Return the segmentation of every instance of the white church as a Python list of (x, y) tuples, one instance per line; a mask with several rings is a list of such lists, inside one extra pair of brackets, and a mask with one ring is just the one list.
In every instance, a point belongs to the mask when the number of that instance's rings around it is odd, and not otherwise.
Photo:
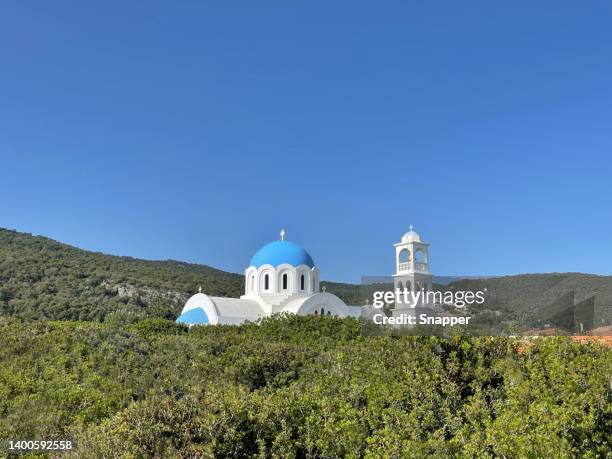
[(255, 321), (260, 318), (277, 313), (291, 313), (299, 315), (327, 315), (341, 317), (360, 317), (362, 307), (346, 305), (339, 297), (319, 289), (320, 275), (319, 271), (309, 253), (298, 245), (285, 239), (285, 231), (281, 230), (280, 239), (264, 246), (256, 252), (245, 272), (245, 294), (238, 298), (212, 297), (200, 292), (191, 297), (187, 302), (176, 322), (192, 325), (199, 324), (240, 324), (246, 321)]
[[(212, 297), (200, 292), (193, 295), (187, 302), (176, 322), (192, 325), (211, 324), (226, 324), (237, 325), (247, 321), (255, 321), (260, 318), (277, 313), (290, 313), (300, 315), (326, 315), (340, 317), (353, 317), (368, 316), (372, 313), (371, 306), (348, 306), (338, 297), (319, 288), (320, 274), (312, 258), (307, 251), (295, 243), (285, 240), (285, 231), (281, 230), (280, 239), (264, 246), (256, 252), (245, 272), (245, 294), (238, 298)], [(429, 246), (410, 225), (410, 230), (404, 235), (399, 243), (394, 244), (396, 271), (394, 277), (394, 289), (407, 289), (414, 292), (431, 290), (433, 277), (429, 269)], [(421, 300), (418, 304), (406, 304), (396, 303), (392, 313), (394, 317), (403, 314), (434, 313), (434, 305)]]

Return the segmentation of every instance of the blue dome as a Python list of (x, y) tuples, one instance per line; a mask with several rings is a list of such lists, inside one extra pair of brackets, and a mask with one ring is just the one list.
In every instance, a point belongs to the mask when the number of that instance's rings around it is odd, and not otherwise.
[(208, 324), (209, 322), (208, 316), (204, 310), (200, 308), (195, 308), (183, 313), (177, 318), (176, 322), (186, 324), (192, 325), (203, 324)]
[(257, 251), (251, 260), (250, 265), (258, 268), (263, 265), (268, 264), (276, 267), (282, 264), (288, 264), (296, 267), (300, 265), (306, 265), (312, 268), (315, 266), (313, 259), (305, 250), (296, 244), (288, 241), (280, 240), (267, 244)]

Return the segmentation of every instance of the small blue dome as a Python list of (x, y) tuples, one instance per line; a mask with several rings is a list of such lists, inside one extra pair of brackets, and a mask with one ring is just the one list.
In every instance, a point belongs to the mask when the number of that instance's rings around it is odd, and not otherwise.
[(296, 267), (300, 265), (306, 265), (312, 268), (315, 266), (313, 259), (305, 250), (296, 244), (285, 240), (279, 240), (268, 244), (259, 249), (251, 259), (250, 265), (258, 268), (263, 265), (268, 264), (276, 267), (282, 264), (288, 264)]
[(203, 309), (199, 308), (195, 308), (183, 313), (177, 318), (176, 322), (190, 325), (207, 324), (210, 322), (206, 313)]

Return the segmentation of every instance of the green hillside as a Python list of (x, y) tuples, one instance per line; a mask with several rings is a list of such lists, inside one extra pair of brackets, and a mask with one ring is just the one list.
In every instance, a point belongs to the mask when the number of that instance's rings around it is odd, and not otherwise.
[(237, 296), (243, 289), (243, 277), (206, 266), (172, 261), (148, 261), (125, 257), (112, 256), (78, 249), (46, 238), (0, 228), (0, 313), (17, 315), (24, 318), (78, 320), (103, 320), (110, 312), (119, 311), (123, 314), (153, 315), (170, 317), (178, 312), (188, 297), (201, 285), (204, 291), (212, 295), (223, 296)]
[(603, 276), (575, 273), (553, 273), (551, 274), (529, 274), (482, 279), (469, 279), (453, 282), (447, 287), (456, 290), (470, 290), (474, 291), (487, 289), (486, 302), (484, 308), (503, 312), (508, 319), (519, 320), (523, 318), (537, 317), (539, 312), (547, 309), (551, 304), (573, 293), (575, 303), (579, 303), (593, 297), (595, 310), (594, 326), (610, 325), (612, 320), (612, 276)]
[[(105, 320), (110, 316), (134, 316), (135, 320), (148, 316), (175, 318), (187, 299), (201, 285), (205, 293), (215, 296), (237, 297), (242, 294), (244, 287), (242, 275), (226, 272), (206, 266), (175, 261), (153, 261), (109, 255), (83, 250), (42, 237), (0, 228), (0, 313), (30, 319), (77, 320)], [(610, 324), (612, 317), (612, 277), (572, 273), (534, 274), (483, 279), (466, 279), (436, 288), (475, 291), (487, 288), (487, 303), (469, 312), (485, 319), (493, 310), (493, 321), (518, 321), (528, 313), (533, 315), (572, 291), (577, 302), (594, 296), (597, 325)], [(359, 305), (371, 298), (373, 291), (386, 287), (374, 285), (362, 286), (344, 283), (322, 282), (328, 291), (337, 295), (347, 303)]]

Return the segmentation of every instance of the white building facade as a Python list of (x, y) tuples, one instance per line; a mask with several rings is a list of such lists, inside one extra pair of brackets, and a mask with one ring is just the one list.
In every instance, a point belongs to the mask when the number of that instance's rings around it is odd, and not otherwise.
[(238, 298), (212, 297), (200, 292), (190, 298), (176, 322), (192, 325), (199, 324), (240, 324), (246, 321), (253, 321), (273, 314), (286, 313), (301, 315), (326, 315), (340, 317), (359, 317), (362, 309), (358, 306), (348, 306), (339, 298), (333, 294), (320, 291), (320, 273), (312, 258), (302, 247), (285, 239), (285, 231), (282, 229), (280, 240), (269, 243), (256, 252), (245, 272), (245, 294)]

